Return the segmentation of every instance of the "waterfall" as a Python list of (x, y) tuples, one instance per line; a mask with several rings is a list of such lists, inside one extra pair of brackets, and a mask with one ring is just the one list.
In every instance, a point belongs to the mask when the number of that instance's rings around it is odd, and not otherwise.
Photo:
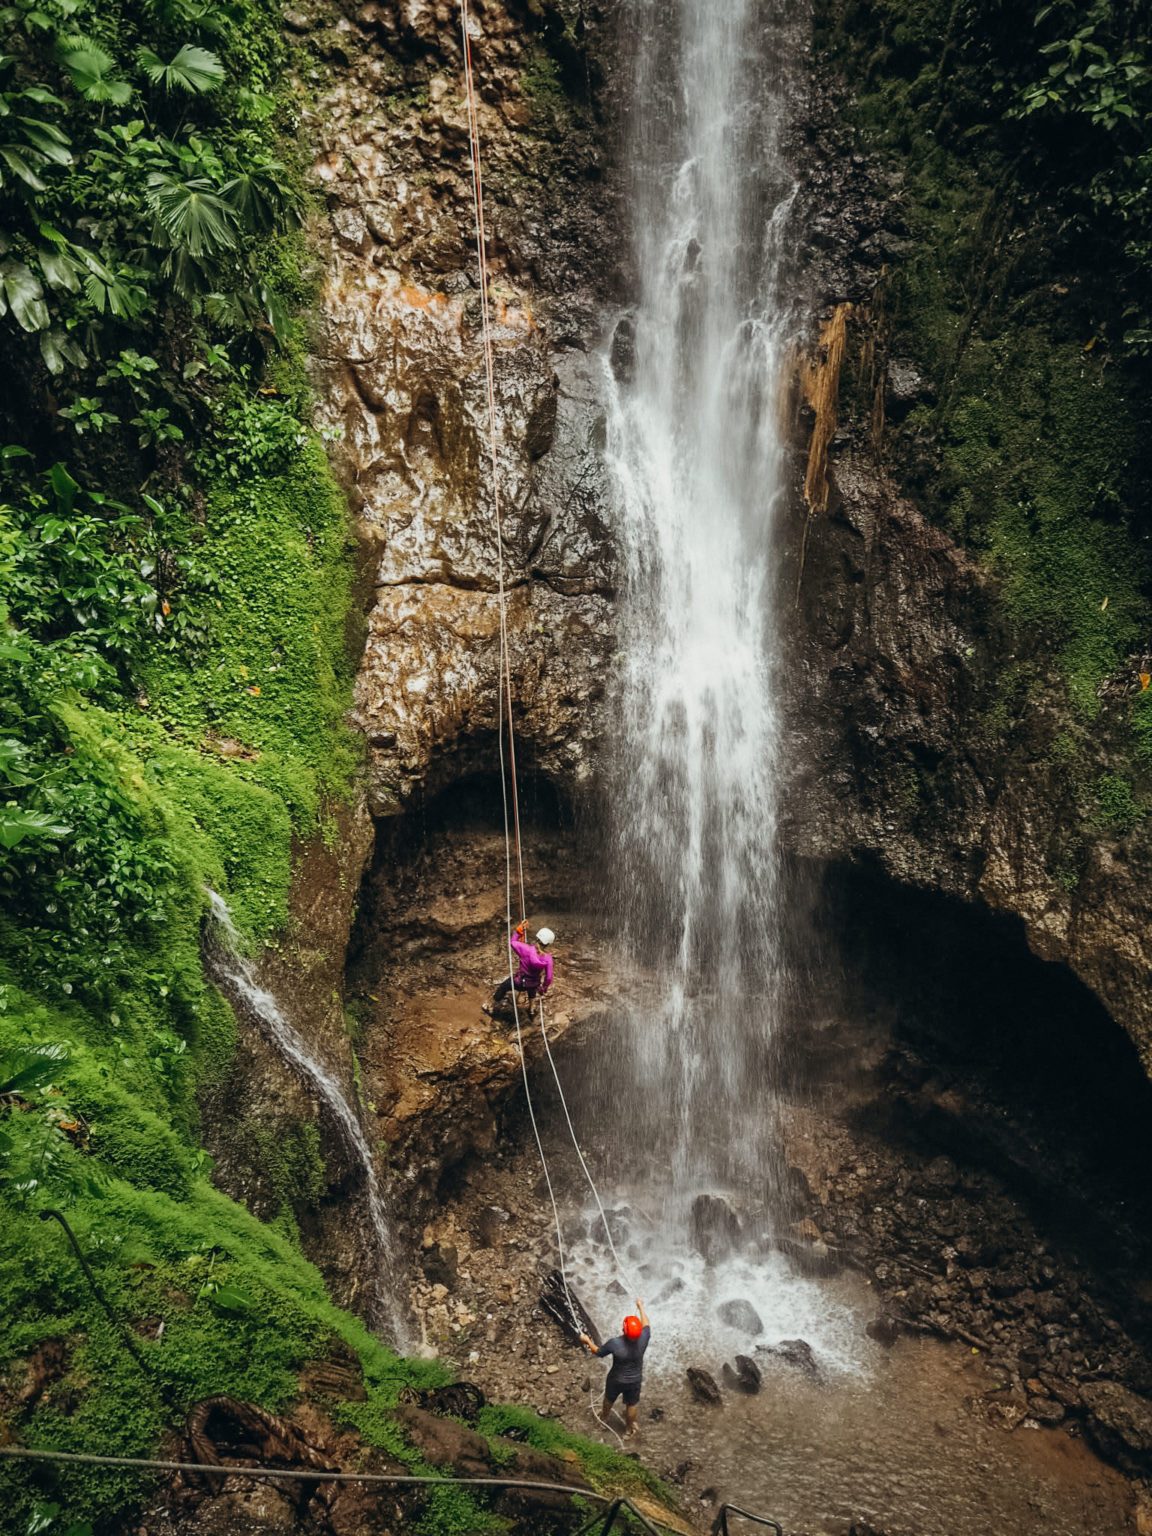
[(727, 1182), (771, 1178), (774, 1159), (768, 1099), (779, 992), (780, 887), (776, 856), (777, 782), (782, 761), (773, 526), (784, 495), (783, 379), (796, 321), (783, 289), (794, 182), (781, 150), (787, 72), (780, 56), (787, 30), (782, 0), (630, 0), (624, 27), (633, 62), (633, 98), (625, 145), (638, 302), (616, 331), (607, 373), (607, 459), (615, 495), (623, 575), (612, 801), (614, 870), (622, 940), (659, 977), (655, 995), (619, 1031), (620, 1077), (635, 1085), (624, 1140), (671, 1169), (671, 1217), (695, 1192)]
[(365, 1206), (376, 1263), (372, 1323), (398, 1345), (403, 1344), (403, 1332), (395, 1305), (394, 1239), (371, 1148), (358, 1118), (335, 1076), (318, 1060), (280, 1008), (274, 996), (257, 982), (251, 963), (242, 953), (240, 939), (227, 904), (216, 892), (209, 890), (213, 939), (208, 954), (209, 969), (224, 991), (232, 995), (325, 1107), (348, 1156), (363, 1173)]

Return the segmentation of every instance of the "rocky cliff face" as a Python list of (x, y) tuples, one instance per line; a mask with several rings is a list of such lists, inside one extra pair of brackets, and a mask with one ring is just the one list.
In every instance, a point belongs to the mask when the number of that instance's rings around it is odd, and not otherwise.
[[(830, 511), (811, 525), (800, 592), (793, 707), (794, 729), (803, 746), (790, 792), (789, 841), (796, 850), (826, 860), (874, 861), (898, 883), (942, 892), (1020, 918), (1030, 948), (1044, 960), (1065, 964), (1096, 993), (1137, 1045), (1146, 1070), (1152, 1072), (1152, 1010), (1148, 995), (1147, 895), (1152, 843), (1142, 819), (1110, 821), (1099, 791), (1131, 758), (1127, 705), (1145, 664), (1136, 656), (1129, 671), (1104, 683), (1094, 720), (1074, 713), (1050, 638), (1011, 623), (994, 577), (904, 496), (874, 451), (870, 420), (849, 415), (833, 450)], [(877, 382), (892, 394), (893, 369)]]
[[(373, 583), (354, 716), (370, 747), (370, 808), (377, 817), (398, 813), (424, 792), (496, 767), (499, 640), (498, 558), (462, 55), (456, 6), (376, 4), (340, 23), (350, 61), (314, 116), (321, 153), (315, 166), (331, 208), (331, 249), (314, 370), (321, 424), (333, 437), (333, 460), (355, 508)], [(568, 98), (546, 45), (555, 17), (539, 6), (488, 4), (474, 8), (472, 37), (493, 283), (496, 427), (516, 732), (521, 759), (571, 792), (590, 778), (599, 734), (604, 668), (612, 653), (612, 566), (597, 445), (600, 273), (609, 244), (608, 197), (597, 180), (598, 145), (587, 104)]]

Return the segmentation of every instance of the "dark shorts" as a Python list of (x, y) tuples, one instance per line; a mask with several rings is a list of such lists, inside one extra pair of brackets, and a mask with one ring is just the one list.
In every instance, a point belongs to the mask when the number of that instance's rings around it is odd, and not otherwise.
[(539, 989), (525, 982), (518, 981), (514, 982), (509, 978), (505, 978), (497, 987), (494, 997), (494, 1001), (502, 1001), (512, 989), (514, 984), (516, 992), (532, 999), (537, 997)]
[(634, 1407), (639, 1403), (641, 1392), (641, 1384), (630, 1385), (620, 1385), (610, 1374), (606, 1381), (604, 1393), (605, 1399), (609, 1405), (614, 1404), (617, 1398), (621, 1397), (625, 1406)]

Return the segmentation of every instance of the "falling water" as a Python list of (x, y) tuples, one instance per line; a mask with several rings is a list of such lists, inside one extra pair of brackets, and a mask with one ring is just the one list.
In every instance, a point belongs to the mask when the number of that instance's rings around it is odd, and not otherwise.
[(210, 970), (222, 987), (236, 997), (288, 1063), (310, 1087), (328, 1111), (349, 1158), (362, 1170), (367, 1214), (376, 1261), (374, 1310), (371, 1322), (399, 1344), (402, 1332), (394, 1305), (393, 1236), (371, 1149), (360, 1123), (335, 1077), (319, 1062), (282, 1011), (273, 995), (257, 983), (251, 963), (241, 954), (240, 939), (227, 904), (215, 891), (209, 891), (214, 941), (209, 952)]
[(608, 462), (615, 486), (623, 565), (614, 841), (622, 931), (637, 956), (658, 971), (657, 994), (621, 1030), (622, 1077), (638, 1085), (624, 1138), (672, 1167), (665, 1214), (683, 1216), (685, 1201), (701, 1189), (770, 1178), (774, 1158), (770, 1106), (772, 1040), (779, 1004), (780, 890), (776, 861), (777, 783), (781, 763), (773, 525), (783, 497), (782, 379), (795, 321), (783, 289), (794, 183), (783, 158), (785, 0), (630, 0), (628, 30), (634, 59), (634, 95), (626, 149), (639, 303), (617, 330), (608, 367)]

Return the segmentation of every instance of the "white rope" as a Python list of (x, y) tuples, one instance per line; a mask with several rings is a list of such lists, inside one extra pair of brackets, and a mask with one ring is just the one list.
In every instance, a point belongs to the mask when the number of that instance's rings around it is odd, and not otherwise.
[(618, 1276), (628, 1282), (628, 1288), (633, 1295), (637, 1295), (638, 1289), (635, 1280), (624, 1267), (613, 1239), (604, 1206), (579, 1144), (550, 1046), (546, 1029), (543, 996), (539, 1000), (539, 1019), (541, 1034), (572, 1142), (585, 1177), (596, 1203)]
[[(513, 926), (513, 885), (512, 824), (518, 825), (518, 807), (509, 805), (508, 766), (505, 759), (504, 732), (506, 695), (510, 757), (514, 750), (511, 699), (511, 671), (506, 618), (506, 600), (495, 415), (494, 365), (490, 322), (484, 228), (482, 176), (468, 25), (468, 0), (462, 0), (460, 4), (473, 175), (477, 251), (481, 283), (481, 307), (489, 407), (489, 432), (495, 506), (500, 637), (501, 682), (498, 691), (498, 744), (506, 853), (506, 934), (510, 957)], [(561, 1277), (567, 1303), (574, 1322), (576, 1317), (569, 1286), (560, 1217), (531, 1098), (515, 984), (513, 962), (509, 959), (509, 981), (518, 1047), (529, 1114), (553, 1212)], [(522, 912), (524, 907), (524, 883), (520, 840), (517, 834), (517, 861)]]
[[(496, 527), (501, 680), (498, 689), (498, 745), (506, 852), (506, 932), (510, 957), (513, 926), (513, 831), (515, 827), (516, 863), (522, 923), (526, 918), (524, 873), (516, 780), (510, 652), (507, 626), (502, 523), (499, 482), (493, 350), (490, 319), (478, 116), (476, 107), (468, 25), (468, 0), (460, 0), (462, 35), (473, 179), (476, 235), (489, 414), (489, 439)], [(532, 1101), (517, 999), (513, 961), (509, 960), (509, 980), (518, 1051), (530, 1120), (553, 1214), (561, 1280), (570, 1318), (575, 1328), (579, 1320), (568, 1281), (567, 1266), (559, 1211)], [(543, 998), (539, 1001), (541, 1033), (576, 1152), (595, 1199), (618, 1273), (624, 1274), (601, 1200), (578, 1143), (544, 1027)], [(623, 1451), (623, 1438), (597, 1413), (593, 1389), (589, 1406), (595, 1420), (612, 1434)], [(508, 725), (508, 763), (505, 759), (504, 737), (505, 717)], [(512, 803), (509, 807), (508, 768), (512, 778)]]

